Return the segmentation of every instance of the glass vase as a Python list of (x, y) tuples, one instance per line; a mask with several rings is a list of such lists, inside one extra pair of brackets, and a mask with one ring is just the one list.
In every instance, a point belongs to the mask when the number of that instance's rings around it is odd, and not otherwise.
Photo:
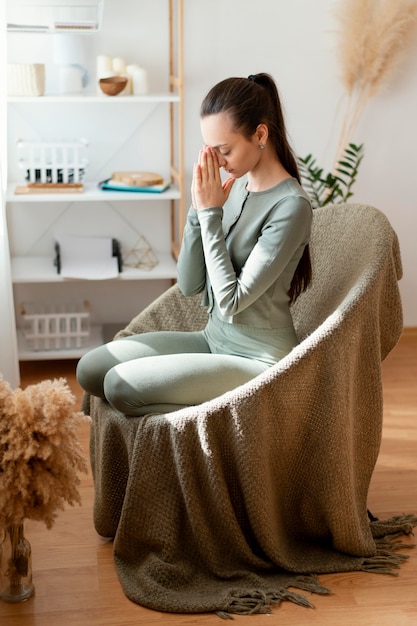
[(15, 524), (11, 524), (4, 529), (4, 534), (2, 542), (0, 546), (0, 599), (9, 602), (23, 602), (32, 596), (34, 592), (34, 586), (32, 582), (31, 547), (29, 542), (24, 535), (24, 526), (23, 521)]

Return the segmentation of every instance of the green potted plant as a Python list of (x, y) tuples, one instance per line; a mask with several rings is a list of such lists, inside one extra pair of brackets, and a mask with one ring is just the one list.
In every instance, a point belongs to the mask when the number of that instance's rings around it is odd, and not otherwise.
[(357, 145), (350, 143), (345, 150), (342, 158), (338, 163), (334, 171), (325, 173), (322, 167), (318, 165), (315, 158), (310, 154), (303, 158), (299, 156), (298, 161), (300, 172), (303, 182), (303, 186), (311, 198), (314, 208), (328, 204), (348, 201), (353, 194), (352, 188), (356, 180), (360, 164), (364, 156), (364, 151), (363, 144)]

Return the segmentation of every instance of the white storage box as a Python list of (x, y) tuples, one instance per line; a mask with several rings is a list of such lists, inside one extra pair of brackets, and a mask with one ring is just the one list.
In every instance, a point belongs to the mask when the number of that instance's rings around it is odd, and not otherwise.
[(53, 305), (30, 303), (21, 305), (20, 310), (23, 321), (22, 331), (29, 350), (37, 351), (79, 348), (87, 343), (90, 333), (90, 306), (88, 302), (82, 303)]
[(27, 97), (44, 95), (45, 85), (45, 68), (44, 64), (29, 64), (7, 63), (7, 90), (8, 96), (23, 96)]
[(99, 31), (102, 22), (103, 6), (104, 0), (42, 0), (11, 0), (7, 5), (7, 29), (11, 32), (81, 32), (86, 33)]
[(19, 160), (19, 167), (25, 171), (25, 180), (29, 183), (61, 183), (66, 184), (79, 183), (83, 181), (88, 161), (84, 154), (88, 146), (87, 140), (82, 139), (75, 141), (45, 142), (18, 140), (17, 144), (20, 155)]

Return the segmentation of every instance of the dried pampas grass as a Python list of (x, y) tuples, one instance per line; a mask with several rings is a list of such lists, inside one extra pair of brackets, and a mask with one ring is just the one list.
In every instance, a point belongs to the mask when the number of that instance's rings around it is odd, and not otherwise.
[(80, 481), (78, 473), (87, 471), (87, 463), (77, 436), (78, 425), (88, 419), (84, 414), (75, 410), (75, 399), (65, 379), (46, 380), (34, 385), (30, 385), (23, 390), (19, 388), (12, 390), (10, 386), (0, 375), (0, 528), (21, 522), (25, 518), (44, 522), (48, 529), (52, 526), (59, 510), (63, 510), (65, 502), (71, 505), (81, 502), (78, 487)]
[(358, 81), (358, 77), (362, 76), (364, 67), (364, 60), (367, 48), (369, 33), (369, 29), (372, 19), (374, 0), (345, 0), (337, 10), (336, 15), (340, 24), (338, 46), (338, 53), (341, 70), (341, 78), (348, 94), (353, 92)]
[(336, 14), (339, 23), (338, 38), (338, 53), (340, 64), (342, 81), (347, 93), (347, 104), (335, 160), (336, 164), (346, 147), (352, 141), (353, 135), (366, 105), (370, 98), (387, 85), (395, 69), (402, 60), (415, 33), (417, 21), (417, 0), (343, 0)]

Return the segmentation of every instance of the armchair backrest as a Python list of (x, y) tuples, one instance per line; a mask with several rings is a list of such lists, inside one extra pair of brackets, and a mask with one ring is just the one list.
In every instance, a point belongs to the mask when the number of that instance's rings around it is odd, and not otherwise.
[(366, 291), (381, 269), (388, 263), (392, 263), (393, 255), (397, 281), (401, 277), (402, 271), (398, 240), (386, 216), (379, 210), (369, 206), (356, 204), (338, 204), (316, 209), (314, 215), (311, 242), (313, 277), (312, 283), (308, 291), (301, 295), (293, 306), (292, 311), (294, 322), (299, 339), (303, 339), (317, 328), (333, 313), (338, 309), (341, 315), (344, 309), (352, 306), (366, 296)]

